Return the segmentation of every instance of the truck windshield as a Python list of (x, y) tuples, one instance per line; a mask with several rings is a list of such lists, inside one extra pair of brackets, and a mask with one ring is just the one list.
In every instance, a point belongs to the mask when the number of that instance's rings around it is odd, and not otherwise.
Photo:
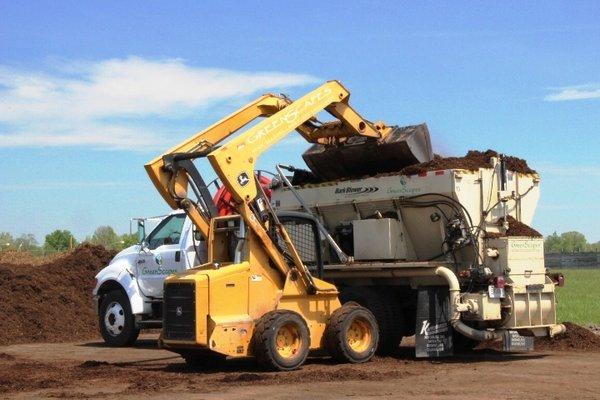
[(149, 234), (146, 241), (150, 250), (153, 250), (163, 245), (175, 244), (179, 243), (184, 222), (185, 222), (186, 214), (182, 213), (180, 214), (175, 214), (167, 217)]

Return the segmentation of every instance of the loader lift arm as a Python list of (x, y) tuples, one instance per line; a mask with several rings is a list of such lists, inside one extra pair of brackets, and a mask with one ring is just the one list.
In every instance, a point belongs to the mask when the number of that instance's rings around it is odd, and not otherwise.
[[(215, 216), (206, 185), (192, 163), (193, 159), (206, 156), (225, 187), (230, 191), (238, 212), (245, 222), (260, 239), (267, 254), (284, 275), (290, 271), (290, 266), (271, 238), (253, 202), (259, 197), (259, 186), (254, 176), (256, 162), (260, 155), (292, 131), (296, 130), (310, 143), (337, 144), (352, 136), (363, 136), (383, 139), (391, 130), (382, 123), (373, 124), (360, 116), (348, 103), (350, 94), (339, 81), (329, 81), (294, 102), (283, 96), (265, 95), (261, 97), (203, 131), (198, 133), (145, 165), (148, 174), (159, 192), (171, 207), (184, 209), (198, 229), (208, 238), (210, 227), (210, 219)], [(274, 222), (292, 257), (295, 266), (308, 292), (316, 292), (311, 275), (302, 262), (283, 226), (279, 224), (275, 215)], [(266, 118), (239, 136), (219, 147), (218, 144), (255, 119), (262, 116)], [(339, 123), (318, 124), (314, 116), (323, 109), (339, 120)], [(199, 197), (200, 205), (187, 197), (190, 185)], [(269, 208), (268, 200), (261, 205)]]

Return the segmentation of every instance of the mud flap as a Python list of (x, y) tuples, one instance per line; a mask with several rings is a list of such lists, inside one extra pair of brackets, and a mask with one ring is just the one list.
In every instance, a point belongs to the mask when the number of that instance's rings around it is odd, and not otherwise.
[(532, 351), (534, 348), (534, 337), (522, 336), (516, 331), (505, 331), (503, 334), (502, 347), (503, 352), (523, 352)]
[(453, 354), (452, 327), (449, 322), (449, 292), (447, 287), (443, 286), (437, 287), (427, 287), (418, 289), (418, 300), (417, 307), (415, 339), (416, 343), (415, 348), (417, 358), (449, 356)]

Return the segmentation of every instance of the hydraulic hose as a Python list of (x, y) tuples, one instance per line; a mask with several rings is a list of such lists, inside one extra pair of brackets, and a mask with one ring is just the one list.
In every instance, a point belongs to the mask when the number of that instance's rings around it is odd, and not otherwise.
[(461, 303), (460, 298), (460, 289), (459, 282), (453, 271), (446, 267), (438, 267), (434, 270), (436, 275), (444, 278), (448, 282), (450, 306), (451, 310), (450, 323), (454, 329), (466, 337), (479, 341), (499, 338), (499, 335), (495, 332), (484, 330), (478, 330), (467, 325), (460, 320), (460, 309), (466, 306)]

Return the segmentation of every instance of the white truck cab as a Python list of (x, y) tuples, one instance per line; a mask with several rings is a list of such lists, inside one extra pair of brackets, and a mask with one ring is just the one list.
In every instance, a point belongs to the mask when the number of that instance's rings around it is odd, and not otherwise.
[(186, 270), (206, 261), (206, 247), (204, 239), (194, 231), (192, 222), (183, 211), (177, 210), (164, 217), (152, 231), (146, 235), (146, 219), (137, 219), (139, 244), (127, 248), (118, 253), (105, 268), (96, 275), (96, 285), (93, 292), (95, 305), (98, 315), (100, 332), (106, 343), (113, 346), (123, 346), (133, 344), (142, 328), (160, 328), (162, 321), (163, 280), (169, 275)]

